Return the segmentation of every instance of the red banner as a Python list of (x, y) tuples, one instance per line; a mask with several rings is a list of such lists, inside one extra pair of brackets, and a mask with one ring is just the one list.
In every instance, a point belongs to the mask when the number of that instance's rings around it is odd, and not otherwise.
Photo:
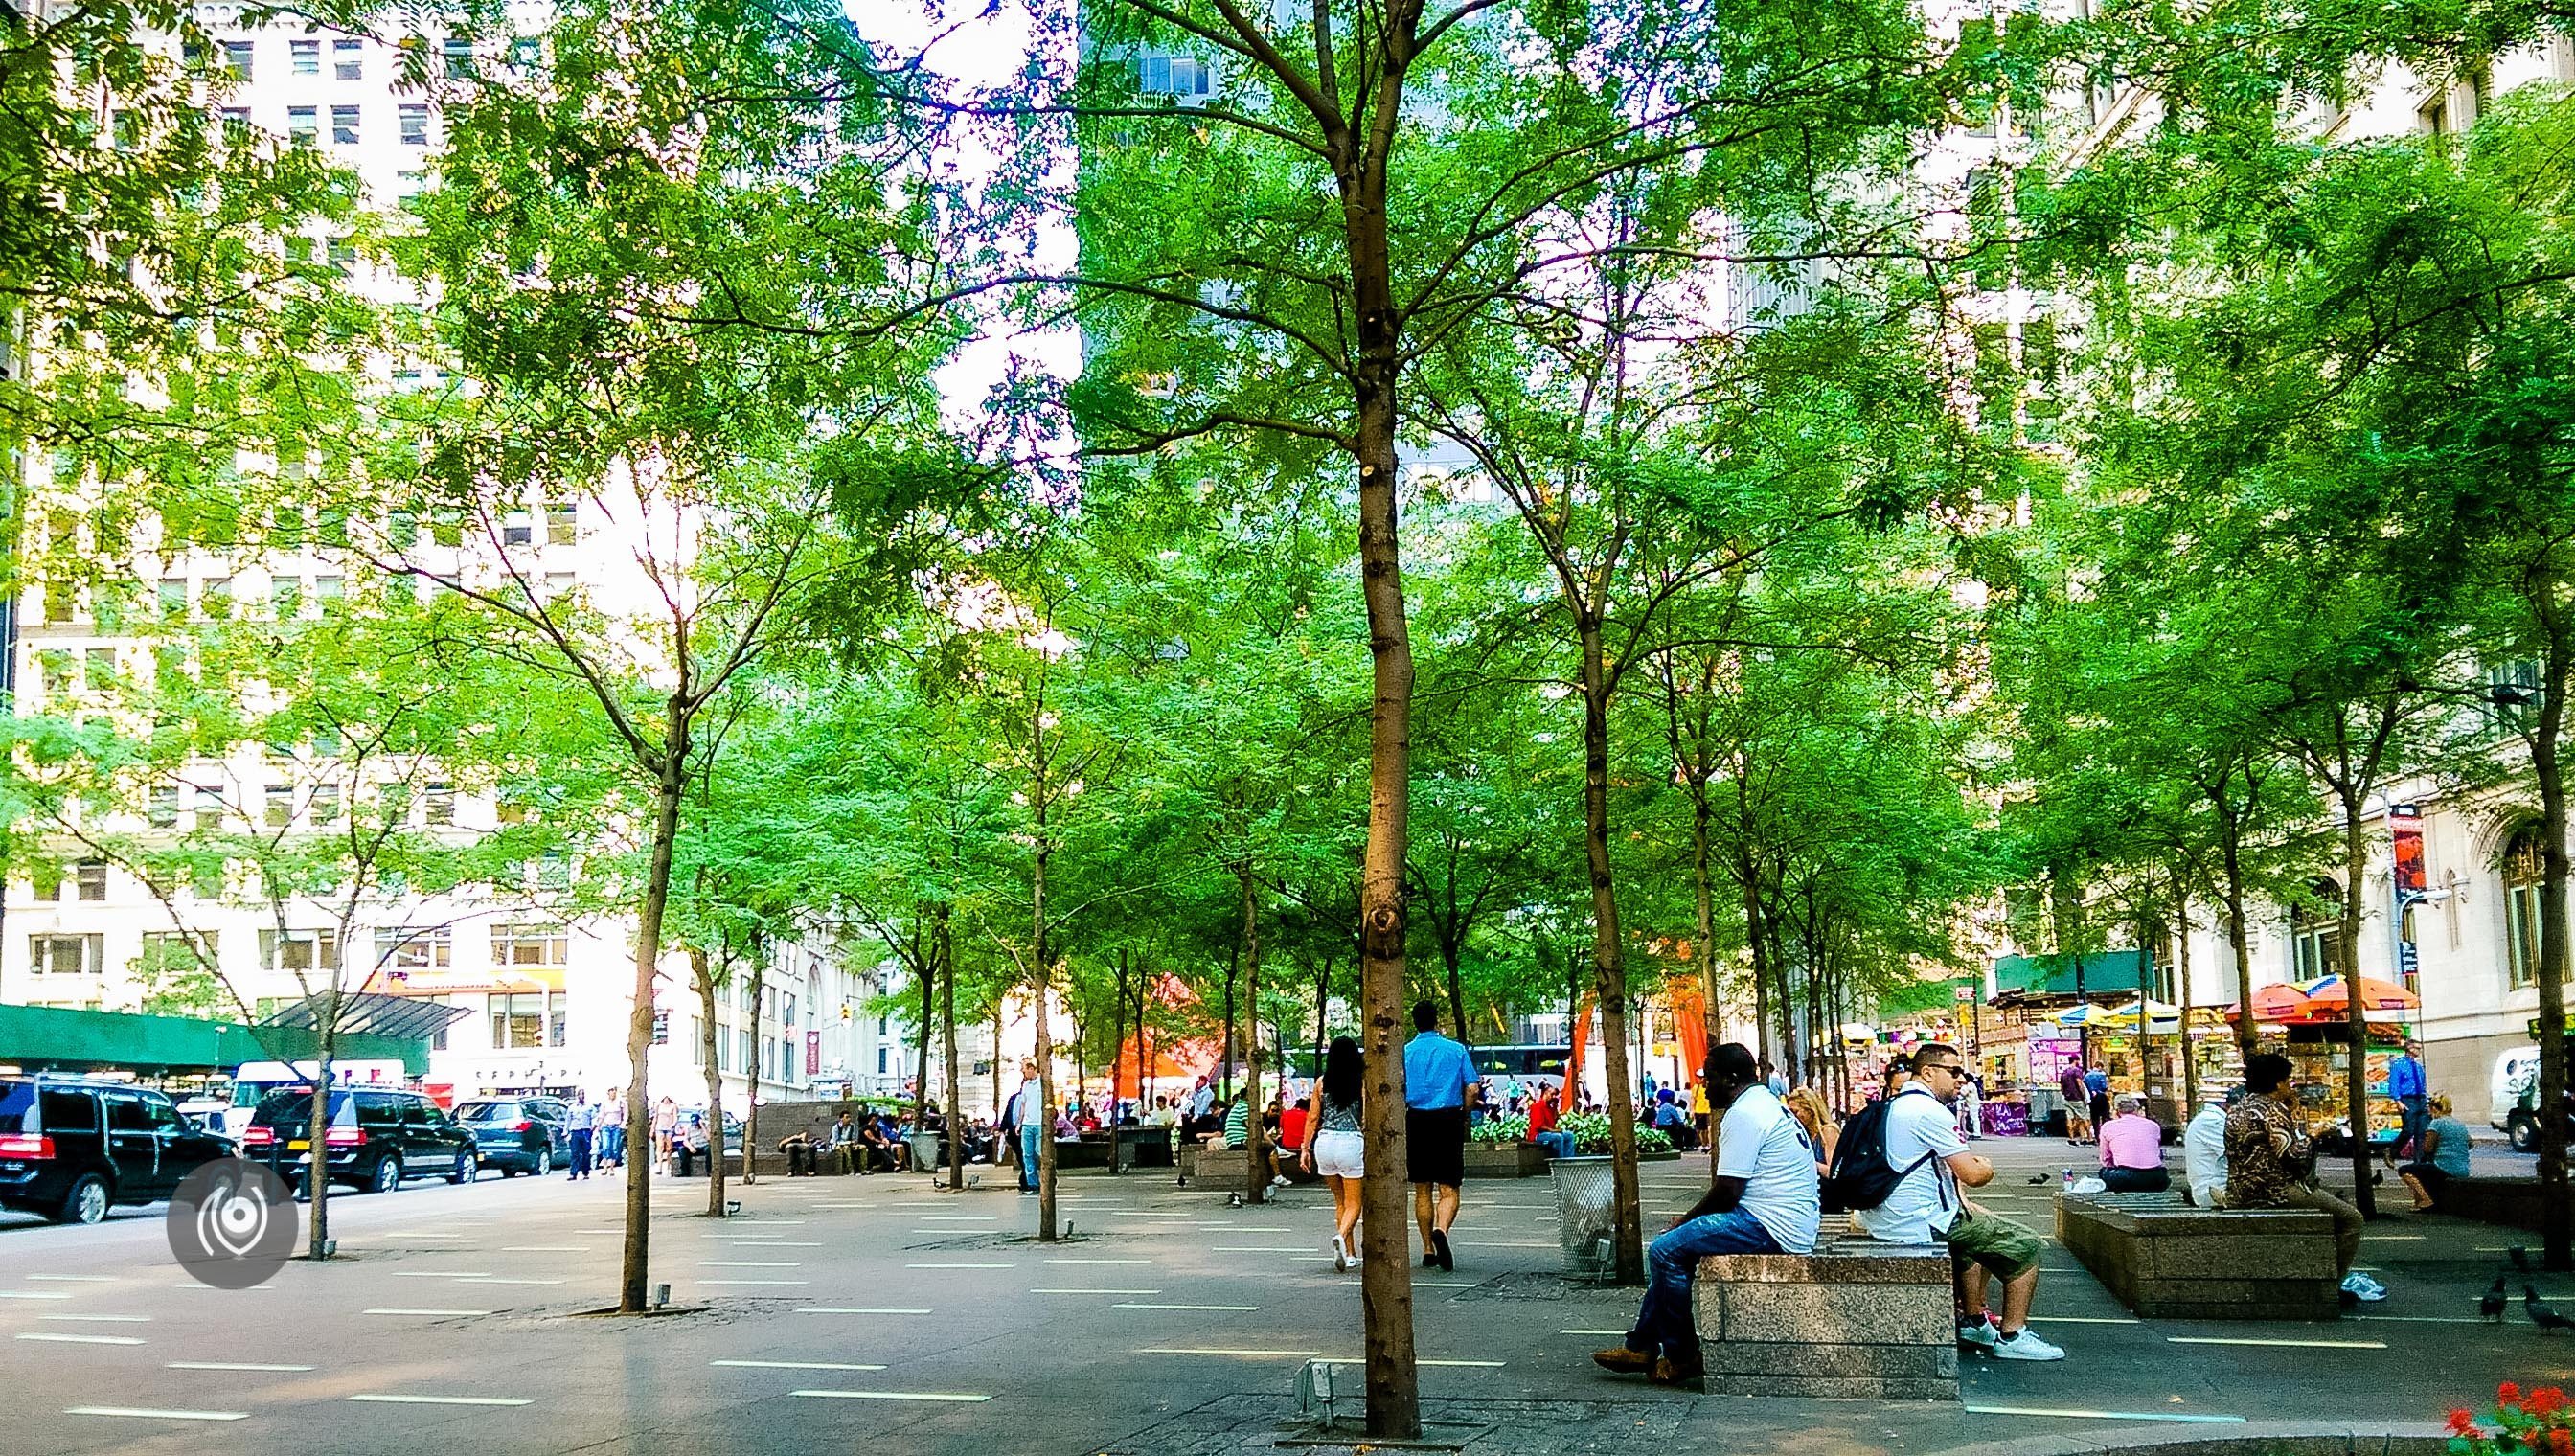
[(1564, 1079), (1559, 1102), (1559, 1110), (1564, 1113), (1576, 1112), (1579, 1106), (1582, 1061), (1587, 1040), (1591, 1013), (1591, 1002), (1587, 999), (1577, 1007), (1572, 1022), (1569, 1053), (1565, 1065)]
[(809, 1077), (821, 1071), (821, 1052), (822, 1034), (820, 1030), (807, 1030), (805, 1034), (805, 1072)]
[(2423, 891), (2427, 886), (2422, 829), (2418, 821), (2397, 821), (2392, 828), (2394, 866), (2396, 886), (2401, 891)]

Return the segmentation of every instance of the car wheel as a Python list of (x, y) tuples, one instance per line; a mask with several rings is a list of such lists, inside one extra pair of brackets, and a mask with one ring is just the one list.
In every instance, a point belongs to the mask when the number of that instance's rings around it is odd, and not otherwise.
[(2516, 1110), (2508, 1115), (2507, 1130), (2508, 1144), (2514, 1152), (2528, 1153), (2536, 1149), (2538, 1136), (2535, 1117), (2523, 1110)]
[(379, 1158), (373, 1166), (367, 1185), (371, 1192), (388, 1192), (398, 1189), (402, 1180), (402, 1169), (399, 1155), (385, 1154)]
[(539, 1149), (535, 1155), (532, 1171), (536, 1176), (543, 1177), (550, 1173), (553, 1163), (550, 1147)]
[(480, 1166), (475, 1154), (470, 1151), (460, 1151), (457, 1156), (455, 1167), (447, 1179), (453, 1184), (463, 1184), (472, 1182), (479, 1176)]
[(98, 1224), (106, 1216), (111, 1202), (110, 1190), (106, 1180), (100, 1175), (93, 1173), (80, 1176), (67, 1191), (54, 1220), (61, 1223)]

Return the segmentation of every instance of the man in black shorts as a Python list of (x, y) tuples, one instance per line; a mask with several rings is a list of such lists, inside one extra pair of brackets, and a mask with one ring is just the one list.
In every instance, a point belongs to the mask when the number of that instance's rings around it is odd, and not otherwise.
[(1468, 1106), (1480, 1086), (1466, 1048), (1435, 1031), (1436, 1007), (1426, 998), (1412, 1008), (1416, 1032), (1404, 1051), (1407, 1143), (1407, 1176), (1413, 1187), (1416, 1220), (1422, 1237), (1424, 1266), (1452, 1270), (1455, 1264), (1447, 1236), (1458, 1210)]

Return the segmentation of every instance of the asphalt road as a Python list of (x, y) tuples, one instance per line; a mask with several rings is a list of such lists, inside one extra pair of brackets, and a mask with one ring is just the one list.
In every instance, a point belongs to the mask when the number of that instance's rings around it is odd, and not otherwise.
[[(858, 1442), (903, 1453), (1179, 1453), (1265, 1445), (1306, 1359), (1358, 1355), (1356, 1275), (1335, 1275), (1324, 1252), (1329, 1200), (1314, 1186), (1251, 1209), (1153, 1174), (1065, 1179), (1072, 1242), (1031, 1241), (1035, 1202), (1011, 1192), (1007, 1170), (980, 1169), (986, 1188), (948, 1195), (918, 1177), (763, 1179), (732, 1220), (703, 1218), (704, 1185), (657, 1182), (654, 1275), (698, 1313), (638, 1321), (583, 1317), (613, 1299), (623, 1187), (615, 1178), (430, 1183), (332, 1202), (341, 1260), (291, 1264), (266, 1286), (234, 1293), (200, 1286), (173, 1262), (159, 1217), (126, 1213), (99, 1227), (0, 1229), (0, 1328), (9, 1396), (0, 1452), (800, 1452)], [(2366, 1257), (2394, 1293), (2369, 1319), (2324, 1326), (2136, 1323), (2053, 1247), (2039, 1301), (2040, 1329), (2074, 1356), (2060, 1365), (1969, 1364), (1961, 1407), (1678, 1395), (1600, 1374), (1586, 1356), (1626, 1327), (1633, 1293), (1562, 1286), (1546, 1179), (1471, 1184), (1454, 1274), (1414, 1269), (1422, 1389), (1436, 1412), (1490, 1412), (1478, 1453), (1641, 1449), (1649, 1433), (1698, 1432), (1704, 1449), (1756, 1444), (1814, 1452), (1924, 1450), (2054, 1432), (2098, 1439), (2110, 1426), (2269, 1420), (2420, 1422), (2489, 1395), (2495, 1380), (2575, 1381), (2575, 1342), (2476, 1321), (2473, 1304), (2510, 1238), (2478, 1225), (2396, 1219), (2373, 1227)], [(2044, 1229), (2053, 1170), (2079, 1155), (2058, 1142), (1984, 1141), (2004, 1169), (1982, 1201)], [(1704, 1161), (1648, 1165), (1649, 1227), (1659, 1228), (1702, 1185)], [(2575, 1276), (2541, 1286), (2575, 1311)]]

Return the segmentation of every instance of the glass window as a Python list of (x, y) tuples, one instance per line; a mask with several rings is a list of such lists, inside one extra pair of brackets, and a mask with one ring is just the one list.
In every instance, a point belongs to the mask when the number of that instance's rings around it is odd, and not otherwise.
[(332, 782), (315, 786), (312, 801), (312, 819), (317, 826), (329, 826), (337, 823), (340, 818), (342, 805), (342, 791), (340, 785)]
[(447, 926), (428, 929), (385, 929), (378, 932), (378, 961), (396, 970), (443, 969), (451, 966), (453, 953), (452, 931)]
[(42, 1131), (50, 1133), (90, 1132), (100, 1130), (99, 1096), (83, 1089), (48, 1089), (41, 1090), (39, 1105)]
[(85, 901), (103, 901), (106, 897), (108, 867), (104, 861), (89, 860), (78, 863), (75, 872), (78, 899)]
[(2339, 972), (2340, 960), (2342, 888), (2333, 880), (2321, 878), (2309, 882), (2305, 901), (2291, 908), (2291, 942), (2293, 979), (2303, 981)]
[(455, 820), (456, 793), (452, 782), (434, 781), (426, 785), (425, 801), (427, 823), (434, 825), (452, 824)]
[(150, 791), (147, 813), (148, 820), (154, 827), (169, 828), (177, 826), (180, 810), (179, 791), (177, 785), (156, 785)]
[(293, 817), (293, 790), (292, 785), (273, 783), (266, 786), (264, 796), (266, 826), (273, 828), (284, 828), (291, 824)]
[(38, 975), (81, 976), (97, 973), (100, 967), (103, 936), (96, 934), (39, 934), (30, 936), (30, 969)]
[(222, 43), (224, 55), (224, 69), (238, 80), (249, 81), (253, 75), (253, 44), (247, 40), (229, 40)]
[(335, 105), (331, 108), (332, 140), (336, 145), (356, 145), (359, 141), (360, 108), (355, 105)]
[(114, 685), (116, 674), (116, 658), (114, 650), (109, 648), (93, 648), (86, 651), (84, 662), (84, 687), (91, 691), (105, 691)]
[(562, 925), (529, 924), (495, 926), (492, 933), (493, 964), (502, 967), (562, 967), (568, 964), (568, 930)]
[(320, 72), (320, 42), (314, 39), (296, 39), (290, 41), (291, 71), (295, 76), (318, 76)]
[(301, 615), (302, 583), (300, 578), (281, 576), (272, 579), (272, 609), (275, 621), (294, 621)]
[(163, 577), (158, 583), (158, 604), (165, 618), (174, 619), (184, 618), (188, 604), (188, 580), (183, 577)]
[(551, 990), (548, 995), (549, 1047), (559, 1047), (566, 1046), (568, 993), (563, 990)]
[(426, 146), (428, 142), (428, 108), (425, 104), (405, 103), (398, 107), (399, 138), (403, 144), (413, 146)]
[(362, 79), (364, 50), (362, 41), (346, 38), (335, 40), (333, 47), (335, 79), (349, 81)]
[(2506, 925), (2506, 965), (2508, 990), (2535, 985), (2539, 962), (2540, 921), (2543, 833), (2539, 821), (2523, 823), (2509, 838), (2501, 861)]
[(544, 995), (540, 992), (515, 992), (489, 995), (493, 1047), (497, 1049), (537, 1048), (543, 1045)]
[(312, 144), (318, 140), (319, 128), (319, 112), (317, 107), (311, 106), (289, 107), (289, 140), (299, 144)]
[(466, 37), (452, 35), (444, 40), (443, 49), (446, 76), (450, 79), (467, 79), (475, 75), (475, 68), (472, 41)]
[(259, 931), (262, 960), (271, 971), (308, 972), (318, 969), (335, 973), (339, 968), (339, 949), (336, 930), (290, 930), (282, 933), (272, 928)]

